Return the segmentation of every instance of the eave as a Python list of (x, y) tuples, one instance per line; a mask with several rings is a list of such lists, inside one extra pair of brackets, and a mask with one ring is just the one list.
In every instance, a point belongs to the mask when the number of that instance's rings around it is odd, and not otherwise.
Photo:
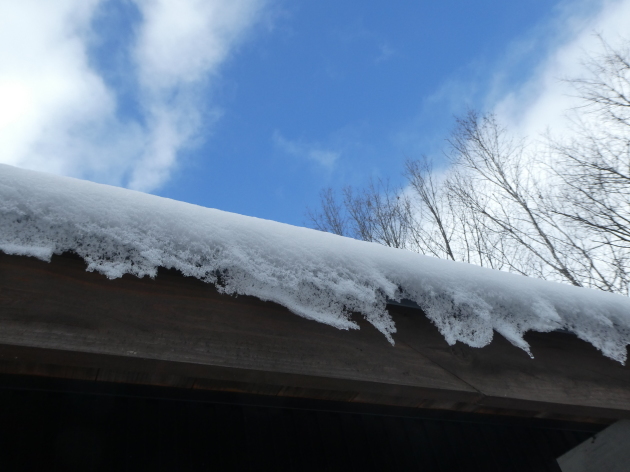
[(51, 263), (0, 253), (0, 373), (177, 387), (202, 390), (227, 391), (361, 403), (603, 422), (630, 417), (630, 369), (601, 355), (595, 348), (571, 335), (560, 333), (531, 333), (526, 336), (535, 359), (497, 335), (491, 344), (478, 350), (461, 344), (450, 347), (421, 311), (397, 306), (389, 306), (397, 327), (395, 347), (360, 317), (356, 317), (361, 330), (344, 331), (296, 316), (280, 305), (248, 297), (221, 295), (213, 286), (165, 269), (154, 279), (126, 276), (112, 281), (97, 273), (86, 272), (83, 260), (72, 256), (54, 256)]

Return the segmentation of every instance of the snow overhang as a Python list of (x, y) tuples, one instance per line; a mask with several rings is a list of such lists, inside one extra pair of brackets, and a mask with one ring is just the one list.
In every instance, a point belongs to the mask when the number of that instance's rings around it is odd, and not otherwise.
[(119, 188), (0, 165), (0, 250), (7, 254), (32, 256), (48, 262), (53, 254), (76, 253), (87, 263), (87, 270), (98, 272), (113, 280), (126, 274), (155, 277), (159, 268), (175, 269), (186, 275), (216, 286), (220, 293), (252, 296), (284, 306), (297, 315), (344, 330), (359, 328), (358, 315), (368, 321), (393, 344), (398, 327), (386, 307), (388, 301), (408, 300), (418, 305), (451, 346), (459, 341), (472, 347), (486, 347), (497, 332), (514, 345), (533, 355), (524, 333), (565, 330), (590, 343), (607, 356), (621, 363), (625, 362), (630, 341), (630, 299), (624, 296), (534, 279), (457, 262), (447, 261), (304, 228), (233, 214)]

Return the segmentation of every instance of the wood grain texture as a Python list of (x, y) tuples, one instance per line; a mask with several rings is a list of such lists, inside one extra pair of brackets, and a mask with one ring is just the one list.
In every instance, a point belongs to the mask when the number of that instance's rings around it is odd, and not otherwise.
[(130, 276), (111, 281), (99, 274), (86, 272), (84, 262), (73, 256), (54, 256), (51, 263), (0, 253), (0, 372), (118, 382), (172, 386), (406, 406), (458, 409), (470, 411), (509, 412), (535, 416), (595, 418), (630, 417), (630, 370), (606, 358), (576, 338), (558, 333), (529, 335), (535, 361), (499, 337), (488, 347), (475, 350), (459, 344), (450, 348), (432, 324), (418, 311), (392, 306), (392, 314), (399, 329), (392, 347), (380, 333), (357, 316), (361, 330), (343, 331), (297, 316), (280, 306), (253, 298), (221, 295), (212, 286), (171, 271), (161, 271), (155, 280)]
[(490, 345), (481, 349), (477, 349), (461, 344), (446, 348), (435, 342), (422, 318), (409, 316), (396, 320), (400, 339), (415, 350), (467, 383), (484, 395), (478, 404), (496, 408), (524, 408), (541, 412), (552, 411), (557, 414), (573, 414), (579, 411), (596, 411), (601, 415), (627, 417), (630, 412), (630, 369), (604, 356), (591, 345), (570, 334), (558, 332), (550, 333), (528, 333), (525, 338), (530, 345), (534, 359), (497, 334)]

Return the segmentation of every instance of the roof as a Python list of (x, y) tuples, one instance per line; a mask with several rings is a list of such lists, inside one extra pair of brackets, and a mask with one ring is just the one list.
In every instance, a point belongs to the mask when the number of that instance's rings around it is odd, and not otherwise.
[(155, 279), (126, 275), (113, 281), (98, 273), (85, 271), (86, 263), (76, 255), (53, 256), (50, 263), (29, 257), (0, 254), (0, 373), (26, 376), (74, 379), (96, 384), (161, 385), (191, 391), (228, 391), (282, 398), (304, 398), (342, 402), (352, 406), (367, 404), (475, 412), (486, 414), (602, 422), (630, 417), (630, 368), (601, 355), (592, 346), (570, 334), (559, 332), (526, 334), (534, 359), (499, 336), (482, 350), (459, 343), (451, 347), (421, 310), (391, 305), (388, 312), (398, 327), (393, 347), (371, 324), (359, 317), (360, 330), (345, 331), (295, 315), (281, 305), (248, 296), (232, 296), (219, 292), (214, 286), (172, 270), (159, 269)]
[(473, 347), (488, 346), (495, 331), (513, 344), (532, 354), (524, 333), (565, 330), (590, 343), (609, 357), (623, 363), (630, 343), (630, 299), (624, 296), (533, 279), (456, 262), (441, 260), (401, 250), (265, 220), (228, 213), (118, 188), (0, 165), (0, 250), (6, 254), (32, 256), (49, 262), (53, 254), (76, 253), (87, 263), (87, 270), (99, 272), (111, 279), (127, 274), (155, 277), (159, 268), (173, 269), (215, 286), (220, 293), (252, 296), (284, 306), (297, 315), (345, 330), (359, 328), (361, 324), (355, 314), (360, 314), (393, 344), (400, 329), (386, 307), (388, 300), (408, 299), (416, 303), (452, 346), (458, 341)]

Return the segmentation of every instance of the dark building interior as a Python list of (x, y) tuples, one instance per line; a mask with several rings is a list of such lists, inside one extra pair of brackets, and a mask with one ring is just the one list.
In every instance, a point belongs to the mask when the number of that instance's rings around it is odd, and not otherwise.
[(457, 471), (559, 471), (556, 458), (603, 429), (606, 425), (451, 411), (414, 409), (187, 389), (56, 379), (30, 376), (0, 375), (0, 467), (2, 471), (43, 470), (54, 471), (128, 471), (247, 470), (354, 471), (379, 470)]

